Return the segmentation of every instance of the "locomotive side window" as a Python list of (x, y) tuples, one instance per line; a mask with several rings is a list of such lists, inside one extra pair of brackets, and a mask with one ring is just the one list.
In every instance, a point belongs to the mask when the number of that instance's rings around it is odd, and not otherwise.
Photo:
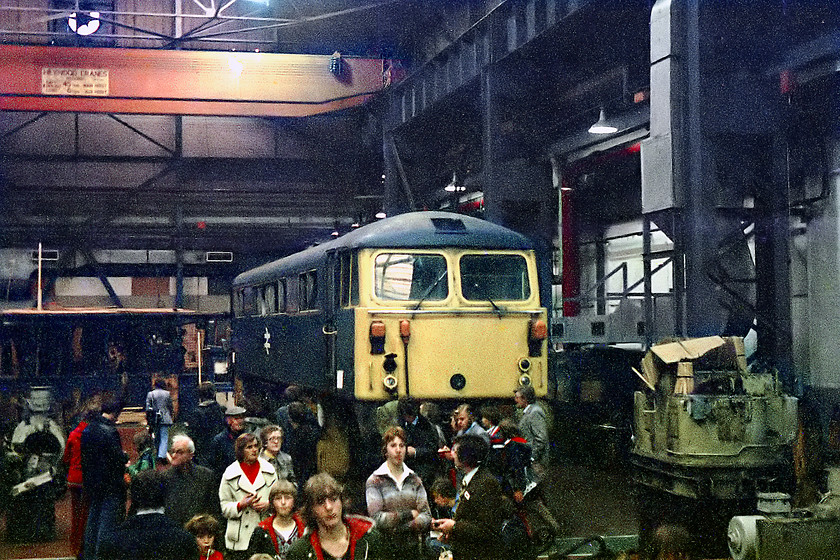
[(244, 316), (252, 316), (257, 314), (257, 290), (253, 287), (247, 287), (243, 289), (243, 303), (242, 312)]
[(348, 307), (350, 303), (351, 267), (350, 253), (342, 253), (340, 259), (340, 272), (339, 305), (342, 307)]
[(235, 290), (233, 301), (233, 311), (235, 317), (242, 317), (244, 314), (243, 305), (244, 301), (243, 290)]
[(374, 283), (376, 296), (382, 299), (399, 301), (416, 300), (432, 301), (445, 299), (448, 295), (447, 266), (444, 257), (440, 255), (426, 254), (385, 253), (377, 255), (375, 260)]
[(277, 312), (277, 307), (276, 286), (273, 284), (268, 284), (262, 288), (261, 309), (261, 315), (273, 314)]
[(341, 307), (348, 307), (354, 305), (358, 305), (358, 280), (357, 276), (358, 266), (358, 256), (357, 252), (348, 253), (344, 252), (340, 258), (340, 297), (339, 302)]
[(301, 311), (314, 309), (318, 309), (317, 294), (317, 272), (313, 270), (299, 275), (299, 302)]
[(280, 279), (277, 284), (277, 311), (284, 314), (287, 310), (286, 279)]
[(351, 256), (350, 263), (350, 305), (359, 305), (359, 267), (358, 252), (354, 251)]
[(508, 301), (527, 300), (530, 296), (530, 287), (526, 261), (522, 256), (516, 255), (486, 254), (476, 255), (464, 255), (460, 260), (461, 285), (463, 296), (466, 300), (481, 301), (495, 300)]
[(283, 281), (286, 287), (286, 312), (290, 314), (297, 313), (299, 309), (300, 287), (299, 282), (295, 282), (293, 277), (290, 279), (284, 279)]

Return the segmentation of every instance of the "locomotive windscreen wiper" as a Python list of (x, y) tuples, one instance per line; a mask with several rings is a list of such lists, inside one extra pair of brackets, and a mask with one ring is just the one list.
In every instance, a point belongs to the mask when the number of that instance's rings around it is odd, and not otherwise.
[(447, 271), (445, 268), (442, 272), (426, 291), (422, 295), (413, 309), (418, 311), (423, 302), (430, 296), (432, 292), (447, 275)]
[(479, 292), (481, 296), (489, 302), (497, 313), (500, 319), (506, 311), (496, 304), (491, 298), (488, 294), (484, 287), (477, 282), (473, 283), (473, 287)]

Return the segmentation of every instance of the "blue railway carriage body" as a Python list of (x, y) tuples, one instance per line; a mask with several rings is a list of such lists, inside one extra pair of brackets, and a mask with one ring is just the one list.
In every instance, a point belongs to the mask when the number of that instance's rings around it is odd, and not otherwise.
[(283, 386), (294, 384), (346, 395), (358, 401), (376, 402), (407, 394), (422, 399), (510, 398), (517, 386), (530, 383), (541, 396), (547, 389), (546, 309), (540, 306), (535, 254), (527, 237), (480, 219), (440, 212), (416, 212), (393, 217), (363, 227), (337, 239), (243, 273), (233, 281), (233, 363), (248, 397), (267, 398), (266, 384)]

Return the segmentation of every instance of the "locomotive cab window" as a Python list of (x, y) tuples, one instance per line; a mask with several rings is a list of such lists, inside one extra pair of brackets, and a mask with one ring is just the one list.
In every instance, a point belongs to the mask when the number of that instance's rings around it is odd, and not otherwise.
[(530, 285), (528, 280), (527, 261), (520, 255), (486, 254), (474, 254), (461, 257), (460, 262), (461, 288), (463, 296), (466, 300), (480, 301), (518, 301), (528, 299), (530, 295)]
[(446, 261), (442, 255), (426, 254), (384, 253), (376, 256), (374, 277), (375, 295), (381, 299), (403, 301), (413, 300), (432, 301), (438, 301), (446, 299), (448, 295), (447, 268)]

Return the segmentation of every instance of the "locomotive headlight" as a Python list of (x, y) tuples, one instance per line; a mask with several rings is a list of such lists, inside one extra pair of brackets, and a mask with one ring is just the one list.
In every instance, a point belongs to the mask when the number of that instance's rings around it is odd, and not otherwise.
[(383, 379), (383, 385), (387, 391), (392, 392), (396, 390), (398, 383), (396, 376), (392, 375), (386, 375)]
[(522, 387), (526, 387), (531, 385), (531, 379), (529, 375), (523, 375), (519, 377), (519, 382)]
[(531, 361), (527, 358), (521, 358), (518, 363), (518, 367), (519, 369), (522, 373), (526, 373), (530, 370), (532, 365)]

